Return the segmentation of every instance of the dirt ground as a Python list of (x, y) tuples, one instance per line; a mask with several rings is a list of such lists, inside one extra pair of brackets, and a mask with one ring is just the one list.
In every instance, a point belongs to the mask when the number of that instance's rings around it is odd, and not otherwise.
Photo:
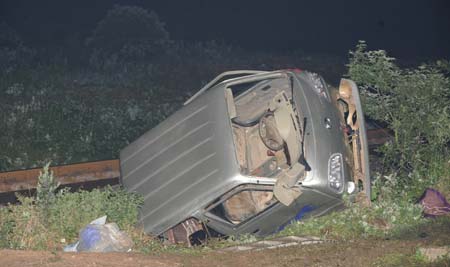
[(196, 255), (174, 254), (163, 253), (157, 256), (132, 253), (72, 253), (37, 251), (27, 251), (5, 250), (0, 251), (0, 266), (11, 267), (46, 266), (59, 266), (66, 267), (73, 266), (94, 267), (105, 266), (111, 267), (120, 266), (126, 267), (137, 266), (159, 267), (172, 266), (289, 266), (370, 266), (381, 257), (391, 254), (415, 255), (417, 247), (429, 245), (429, 240), (360, 240), (358, 241), (329, 243), (273, 249), (255, 252), (209, 252)]

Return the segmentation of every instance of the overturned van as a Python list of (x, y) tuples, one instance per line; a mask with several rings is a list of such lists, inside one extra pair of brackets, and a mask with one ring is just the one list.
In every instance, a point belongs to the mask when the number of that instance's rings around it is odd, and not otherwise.
[(207, 234), (236, 235), (247, 233), (258, 235), (268, 235), (280, 230), (291, 221), (306, 217), (319, 216), (342, 206), (342, 194), (361, 195), (369, 202), (370, 186), (366, 132), (358, 90), (353, 80), (342, 79), (338, 90), (328, 86), (320, 76), (314, 73), (299, 70), (261, 71), (243, 71), (224, 72), (209, 83), (188, 100), (180, 110), (122, 150), (120, 155), (122, 183), (127, 190), (141, 194), (144, 198), (144, 204), (141, 209), (140, 220), (147, 233), (164, 236), (172, 242), (191, 242), (198, 236)]

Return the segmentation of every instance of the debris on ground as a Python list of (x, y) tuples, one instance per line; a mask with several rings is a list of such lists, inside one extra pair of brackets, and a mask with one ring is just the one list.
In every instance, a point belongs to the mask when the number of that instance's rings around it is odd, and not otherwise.
[(134, 242), (125, 233), (121, 231), (116, 223), (106, 223), (107, 216), (103, 216), (93, 221), (80, 231), (79, 237), (79, 241), (64, 248), (64, 252), (130, 252)]
[(420, 199), (419, 202), (423, 207), (424, 209), (424, 213), (425, 217), (433, 217), (445, 215), (450, 215), (450, 205), (442, 194), (438, 191), (434, 189), (428, 187)]
[(248, 250), (256, 251), (279, 248), (301, 245), (317, 244), (325, 242), (318, 237), (310, 236), (301, 237), (299, 236), (284, 236), (286, 237), (281, 237), (270, 240), (264, 240), (246, 244), (229, 247), (225, 248), (219, 251), (250, 251)]
[(450, 248), (449, 246), (445, 246), (443, 247), (425, 247), (419, 248), (419, 250), (420, 254), (424, 256), (427, 260), (432, 262), (433, 261), (439, 260), (441, 258), (446, 257), (450, 257)]

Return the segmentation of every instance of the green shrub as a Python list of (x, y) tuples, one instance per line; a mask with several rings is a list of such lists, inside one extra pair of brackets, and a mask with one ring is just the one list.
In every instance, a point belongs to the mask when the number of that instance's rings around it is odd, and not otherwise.
[(21, 205), (10, 205), (0, 208), (0, 247), (7, 248), (34, 249), (52, 249), (59, 248), (76, 239), (80, 230), (91, 221), (104, 215), (108, 215), (108, 221), (117, 223), (121, 228), (133, 234), (138, 215), (138, 209), (143, 202), (142, 196), (128, 193), (121, 189), (115, 190), (110, 187), (88, 191), (81, 190), (76, 192), (70, 192), (66, 189), (55, 192), (57, 186), (52, 181), (52, 174), (48, 172), (47, 164), (39, 179), (40, 185), (38, 192), (38, 198), (18, 196)]
[(59, 187), (60, 183), (56, 182), (54, 178), (53, 171), (49, 171), (50, 162), (44, 166), (42, 171), (40, 171), (38, 179), (36, 190), (36, 200), (37, 204), (46, 209), (51, 206), (54, 202), (56, 197), (55, 194), (57, 188)]
[(1, 232), (4, 232), (1, 244), (3, 248), (34, 249), (43, 249), (55, 247), (59, 241), (57, 235), (49, 230), (48, 225), (43, 219), (43, 211), (35, 203), (35, 199), (33, 198), (18, 196), (21, 205), (12, 205), (0, 208), (2, 215), (0, 218)]
[(70, 238), (76, 237), (80, 229), (94, 219), (106, 215), (108, 216), (108, 221), (114, 222), (118, 224), (121, 229), (129, 229), (137, 223), (138, 213), (138, 208), (142, 203), (142, 197), (137, 195), (128, 193), (122, 189), (114, 190), (110, 187), (101, 189), (94, 189), (91, 191), (85, 191), (83, 190), (75, 192), (62, 191), (58, 193), (54, 205), (52, 205), (49, 220), (51, 225), (51, 229), (60, 235), (64, 234)]
[(350, 54), (348, 76), (357, 83), (361, 91), (365, 114), (371, 118), (386, 124), (394, 133), (394, 140), (380, 148), (385, 173), (374, 173), (373, 185), (374, 203), (368, 208), (349, 203), (346, 210), (309, 220), (294, 223), (281, 232), (282, 235), (299, 234), (314, 235), (339, 239), (352, 239), (364, 237), (398, 237), (408, 232), (412, 232), (427, 221), (422, 216), (422, 208), (415, 203), (427, 187), (435, 187), (450, 198), (450, 155), (449, 151), (450, 133), (450, 87), (448, 61), (442, 60), (434, 64), (422, 65), (414, 69), (402, 69), (395, 64), (395, 59), (388, 56), (385, 51), (367, 51), (365, 42), (360, 42)]
[(163, 22), (161, 22), (158, 16), (155, 12), (146, 10), (140, 7), (134, 6), (123, 6), (115, 5), (98, 24), (93, 33), (92, 37), (87, 40), (87, 45), (94, 49), (91, 58), (91, 62), (96, 66), (102, 66), (119, 64), (123, 64), (124, 62), (137, 61), (141, 62), (151, 59), (165, 50), (169, 39), (169, 34), (166, 30)]
[(384, 50), (372, 51), (367, 51), (365, 42), (360, 42), (354, 51), (350, 53), (350, 59), (348, 75), (357, 83), (361, 90), (364, 108), (367, 115), (373, 119), (384, 122), (394, 133), (394, 141), (386, 144), (379, 149), (383, 154), (383, 160), (386, 172), (392, 179), (381, 179), (393, 189), (393, 193), (398, 197), (404, 196), (412, 200), (417, 199), (426, 187), (438, 184), (441, 179), (448, 179), (448, 163), (450, 159), (449, 147), (450, 137), (450, 81), (446, 74), (448, 70), (447, 61), (440, 61), (435, 64), (422, 65), (413, 69), (402, 69), (395, 64), (395, 59), (388, 56)]

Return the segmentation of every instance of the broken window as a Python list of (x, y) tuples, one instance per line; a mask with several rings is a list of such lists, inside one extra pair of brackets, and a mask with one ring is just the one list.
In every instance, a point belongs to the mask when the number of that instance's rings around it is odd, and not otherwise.
[(274, 205), (277, 201), (273, 194), (271, 187), (262, 185), (260, 186), (241, 186), (224, 195), (224, 196), (212, 204), (209, 208), (210, 213), (222, 219), (235, 225), (239, 224), (261, 213)]
[(237, 158), (240, 166), (241, 175), (272, 178), (276, 179), (275, 188), (272, 195), (268, 196), (260, 193), (243, 193), (235, 199), (240, 199), (238, 203), (246, 201), (247, 215), (242, 211), (239, 218), (233, 218), (232, 214), (226, 214), (231, 221), (240, 221), (247, 216), (251, 216), (258, 210), (253, 203), (253, 199), (272, 198), (276, 197), (282, 204), (289, 205), (301, 194), (297, 183), (306, 176), (305, 168), (300, 161), (303, 151), (302, 142), (303, 138), (297, 108), (293, 100), (293, 86), (290, 79), (288, 76), (280, 78), (267, 79), (256, 82), (232, 85), (227, 88), (225, 94), (232, 126)]

